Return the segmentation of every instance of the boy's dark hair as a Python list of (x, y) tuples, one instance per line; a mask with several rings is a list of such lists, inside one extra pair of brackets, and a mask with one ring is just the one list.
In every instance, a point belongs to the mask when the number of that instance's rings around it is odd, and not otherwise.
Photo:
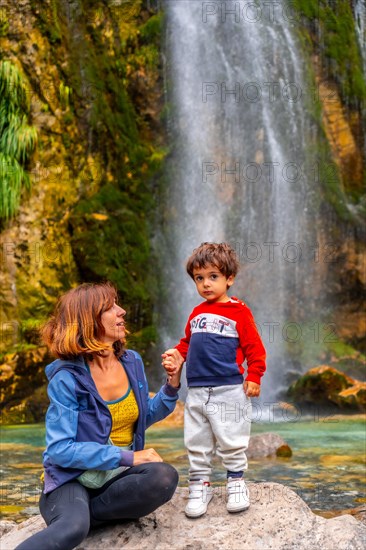
[(238, 273), (240, 266), (235, 250), (227, 243), (211, 243), (205, 242), (193, 251), (187, 262), (186, 269), (191, 278), (194, 279), (193, 270), (199, 268), (204, 268), (210, 264), (216, 266), (221, 273), (227, 278), (232, 275), (234, 276)]

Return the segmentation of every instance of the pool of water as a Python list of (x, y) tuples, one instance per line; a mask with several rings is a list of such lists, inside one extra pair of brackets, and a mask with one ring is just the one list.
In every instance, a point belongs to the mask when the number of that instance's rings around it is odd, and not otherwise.
[[(293, 450), (293, 455), (289, 458), (270, 458), (250, 461), (246, 477), (250, 482), (269, 481), (281, 483), (290, 487), (305, 500), (314, 511), (338, 510), (355, 507), (366, 502), (365, 473), (365, 449), (366, 434), (365, 419), (358, 416), (287, 422), (270, 422), (252, 423), (252, 433), (276, 432), (284, 438)], [(37, 505), (41, 486), (39, 477), (42, 470), (41, 460), (44, 447), (44, 425), (18, 425), (1, 427), (1, 486), (0, 509), (1, 517), (6, 517), (20, 521), (33, 514), (38, 513)], [(174, 465), (180, 473), (180, 486), (186, 483), (188, 463), (183, 444), (183, 428), (161, 428), (157, 425), (148, 430), (146, 445), (155, 448), (166, 461)], [(225, 478), (225, 472), (217, 460), (215, 467), (213, 482), (219, 485)]]

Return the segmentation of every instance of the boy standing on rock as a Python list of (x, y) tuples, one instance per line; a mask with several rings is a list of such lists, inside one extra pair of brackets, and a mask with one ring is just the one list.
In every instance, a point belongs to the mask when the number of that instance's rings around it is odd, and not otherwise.
[[(210, 480), (214, 452), (220, 457), (227, 472), (227, 511), (237, 512), (247, 509), (250, 505), (248, 491), (242, 475), (247, 468), (246, 450), (249, 442), (251, 418), (251, 406), (250, 397), (257, 397), (260, 393), (260, 380), (266, 368), (265, 361), (266, 352), (258, 332), (250, 309), (240, 299), (226, 295), (239, 269), (239, 263), (235, 252), (228, 244), (204, 243), (196, 249), (188, 260), (186, 270), (196, 284), (198, 293), (205, 301), (193, 309), (186, 326), (185, 335), (175, 349), (169, 349), (163, 355), (163, 360), (179, 351), (186, 364), (188, 390), (184, 421), (184, 439), (189, 459), (189, 497), (185, 512), (188, 517), (199, 517), (206, 513), (207, 507), (213, 496)], [(242, 365), (246, 358), (247, 364), (247, 377), (243, 380), (244, 369)], [(173, 375), (173, 370), (166, 365), (167, 372)]]

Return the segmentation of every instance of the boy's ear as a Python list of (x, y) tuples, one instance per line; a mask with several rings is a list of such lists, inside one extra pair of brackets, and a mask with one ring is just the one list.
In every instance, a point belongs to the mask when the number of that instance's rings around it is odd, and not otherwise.
[(228, 288), (232, 286), (234, 282), (235, 278), (235, 276), (234, 275), (230, 275), (227, 279), (227, 286)]

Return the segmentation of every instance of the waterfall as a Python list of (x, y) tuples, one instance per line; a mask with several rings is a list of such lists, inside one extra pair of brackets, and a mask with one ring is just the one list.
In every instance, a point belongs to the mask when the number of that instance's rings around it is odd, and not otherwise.
[(274, 400), (288, 384), (288, 373), (301, 369), (288, 348), (303, 345), (304, 329), (309, 326), (315, 331), (319, 321), (320, 283), (317, 207), (314, 190), (317, 179), (317, 166), (310, 159), (311, 144), (314, 140), (314, 130), (307, 108), (313, 100), (313, 92), (307, 87), (303, 64), (296, 39), (296, 22), (293, 15), (281, 3), (209, 2), (170, 0), (165, 3), (167, 15), (166, 47), (171, 135), (174, 145), (167, 167), (168, 189), (166, 193), (162, 243), (164, 290), (162, 313), (164, 319), (163, 344), (170, 346), (183, 334), (184, 325), (191, 308), (202, 300), (184, 269), (186, 257), (203, 241), (230, 242), (239, 255), (242, 267), (231, 292), (245, 301), (253, 311), (268, 352), (268, 370), (263, 387), (263, 399)]
[(353, 0), (353, 9), (355, 21), (355, 26), (360, 48), (361, 53), (363, 61), (363, 71), (366, 76), (366, 5), (365, 0)]

